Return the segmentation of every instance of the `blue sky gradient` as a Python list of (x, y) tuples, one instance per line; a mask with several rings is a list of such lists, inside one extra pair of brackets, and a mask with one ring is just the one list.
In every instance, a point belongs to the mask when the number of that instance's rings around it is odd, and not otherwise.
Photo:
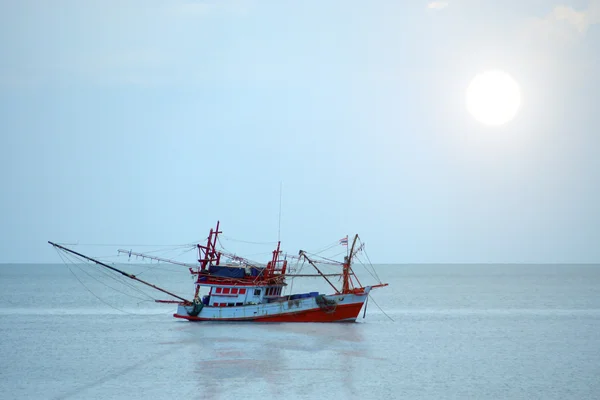
[[(356, 231), (365, 240), (372, 262), (600, 262), (600, 113), (600, 50), (600, 1), (588, 1), (388, 1), (360, 2), (336, 1), (131, 1), (24, 1), (0, 3), (0, 183), (3, 191), (0, 201), (0, 262), (60, 262), (46, 241), (93, 243), (185, 243), (203, 238), (219, 218), (228, 236), (260, 242), (277, 240), (280, 181), (283, 186), (281, 238), (285, 250), (315, 249)], [(475, 121), (465, 110), (465, 91), (473, 76), (491, 68), (509, 72), (521, 86), (523, 104), (515, 120), (500, 127), (487, 127)]]

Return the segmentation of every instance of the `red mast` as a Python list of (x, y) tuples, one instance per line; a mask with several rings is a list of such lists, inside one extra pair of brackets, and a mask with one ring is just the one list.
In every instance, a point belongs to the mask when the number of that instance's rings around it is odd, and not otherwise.
[(223, 233), (219, 229), (220, 220), (218, 221), (215, 230), (211, 229), (207, 241), (207, 245), (203, 246), (199, 244), (197, 245), (198, 249), (198, 261), (200, 264), (201, 271), (205, 271), (206, 267), (212, 262), (218, 265), (219, 263), (221, 254), (216, 251), (216, 244), (219, 233)]
[[(209, 265), (214, 262), (217, 266), (220, 261), (221, 253), (216, 251), (216, 245), (218, 237), (218, 234), (223, 233), (219, 229), (220, 220), (217, 223), (215, 230), (211, 229), (208, 237), (206, 246), (198, 244), (197, 246), (198, 250), (198, 261), (200, 265), (200, 268), (198, 272), (204, 272)], [(197, 284), (195, 295), (197, 297), (199, 293), (200, 288)], [(198, 285), (202, 277), (200, 273), (198, 273), (198, 278), (196, 282)]]
[[(280, 247), (280, 241), (278, 241), (277, 248), (273, 252), (272, 260), (268, 263), (264, 273), (264, 278), (267, 279), (273, 277), (275, 274), (277, 265), (280, 261), (279, 256), (281, 252)], [(280, 274), (283, 275), (285, 274), (287, 264), (287, 260), (283, 260), (281, 269)]]

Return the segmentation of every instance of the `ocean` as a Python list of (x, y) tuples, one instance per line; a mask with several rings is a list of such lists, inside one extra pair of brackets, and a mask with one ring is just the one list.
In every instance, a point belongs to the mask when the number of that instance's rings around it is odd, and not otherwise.
[[(172, 317), (176, 305), (149, 302), (150, 289), (142, 292), (90, 265), (14, 265), (0, 264), (0, 399), (308, 399), (600, 399), (600, 265), (376, 265), (376, 271), (389, 286), (374, 290), (366, 312), (356, 323), (318, 324), (189, 323)], [(156, 264), (152, 269), (130, 266), (144, 278), (186, 296), (194, 286), (189, 273)], [(319, 280), (311, 278), (293, 283), (296, 291), (328, 288)]]

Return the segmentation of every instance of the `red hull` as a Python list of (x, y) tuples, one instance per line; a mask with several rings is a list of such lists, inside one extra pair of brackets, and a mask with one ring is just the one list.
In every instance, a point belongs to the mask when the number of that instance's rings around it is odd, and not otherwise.
[(203, 318), (174, 314), (174, 317), (179, 318), (186, 319), (190, 321), (241, 321), (264, 322), (354, 322), (361, 310), (363, 303), (352, 303), (354, 304), (338, 305), (333, 312), (329, 312), (325, 311), (320, 308), (316, 308), (297, 312), (293, 312), (275, 315), (270, 315), (258, 317), (236, 318)]

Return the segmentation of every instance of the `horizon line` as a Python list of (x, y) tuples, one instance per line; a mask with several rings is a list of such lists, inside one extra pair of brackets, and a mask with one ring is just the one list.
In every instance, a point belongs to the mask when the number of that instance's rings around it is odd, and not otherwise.
[[(600, 261), (593, 262), (376, 262), (370, 264), (374, 265), (600, 265)], [(62, 262), (0, 262), (0, 265), (53, 265), (66, 264)], [(127, 262), (119, 264), (134, 264), (136, 263)], [(143, 266), (144, 263), (137, 263)], [(88, 263), (82, 262), (81, 264), (86, 264)], [(161, 263), (168, 265), (169, 263)], [(154, 263), (157, 264), (162, 264), (160, 263)]]

